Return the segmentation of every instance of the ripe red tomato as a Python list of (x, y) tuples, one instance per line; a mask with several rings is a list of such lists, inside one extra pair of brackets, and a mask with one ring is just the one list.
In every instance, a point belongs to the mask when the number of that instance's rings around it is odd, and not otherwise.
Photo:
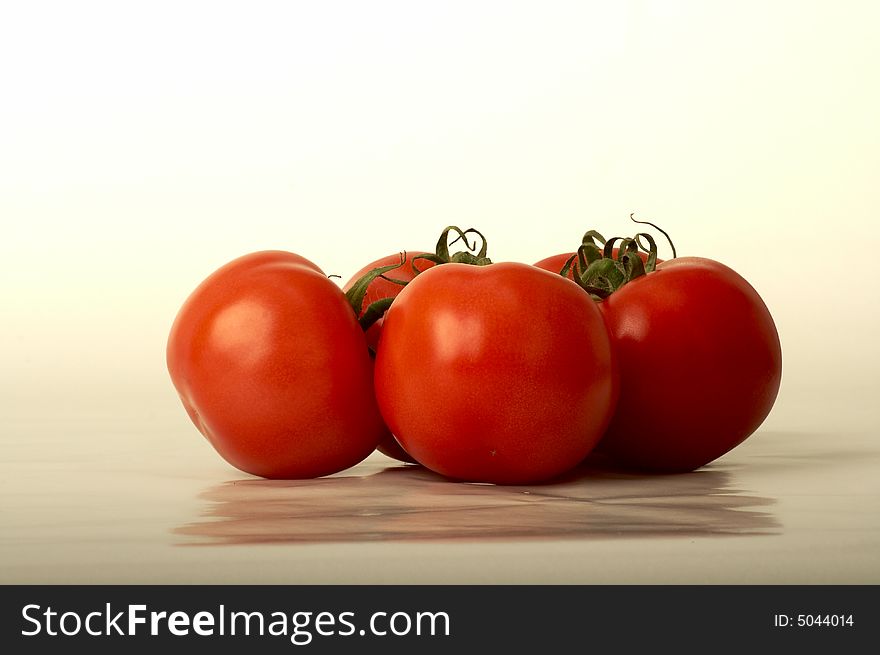
[(375, 403), (372, 382), (372, 365), (365, 338), (345, 295), (315, 264), (297, 255), (277, 250), (248, 254), (221, 267), (198, 286), (182, 306), (174, 322), (167, 345), (167, 363), (171, 378), (193, 423), (228, 462), (243, 471), (268, 478), (309, 478), (330, 474), (353, 466), (373, 451), (385, 429)]
[(600, 303), (620, 366), (620, 394), (616, 412), (599, 449), (623, 466), (656, 471), (689, 471), (707, 464), (741, 443), (759, 427), (773, 406), (781, 381), (782, 364), (780, 342), (774, 322), (761, 297), (739, 274), (714, 260), (683, 256), (660, 264), (656, 271), (631, 280)]
[(612, 414), (614, 401), (613, 362), (609, 338), (600, 313), (593, 300), (572, 281), (518, 262), (476, 266), (453, 263), (437, 266), (419, 275), (400, 293), (386, 314), (375, 369), (377, 399), (384, 418), (407, 452), (427, 468), (456, 479), (510, 484), (542, 481), (562, 473), (580, 462), (599, 440)]
[[(385, 274), (389, 277), (406, 282), (411, 281), (416, 276), (416, 272), (413, 268), (413, 258), (427, 253), (421, 251), (405, 252), (405, 260), (401, 263), (401, 255), (397, 253), (377, 260), (365, 266), (352, 276), (350, 280), (343, 286), (343, 291), (348, 292), (354, 284), (366, 274), (374, 269), (400, 263), (401, 265)], [(370, 304), (383, 298), (396, 297), (404, 287), (380, 276), (371, 281), (364, 296), (358, 317), (362, 316)], [(375, 350), (377, 346), (382, 328), (384, 317), (379, 319), (366, 330), (368, 344)], [(418, 259), (415, 264), (417, 270), (421, 271), (436, 265), (433, 261), (425, 259)]]
[[(404, 287), (381, 277), (377, 277), (369, 283), (358, 317), (362, 316), (371, 303), (389, 297), (396, 297)], [(385, 455), (404, 462), (417, 463), (399, 444), (387, 427), (385, 433), (376, 448)], [(400, 263), (400, 255), (396, 253), (372, 262), (355, 273), (342, 289), (347, 293), (354, 284), (366, 274), (374, 269)], [(413, 258), (427, 253), (420, 251), (406, 252), (405, 260), (400, 267), (389, 272), (388, 276), (398, 280), (409, 282), (417, 275), (413, 267)], [(379, 319), (366, 330), (367, 343), (374, 351), (378, 348), (384, 317)], [(421, 271), (436, 265), (432, 261), (425, 259), (418, 259), (415, 264), (417, 270)]]

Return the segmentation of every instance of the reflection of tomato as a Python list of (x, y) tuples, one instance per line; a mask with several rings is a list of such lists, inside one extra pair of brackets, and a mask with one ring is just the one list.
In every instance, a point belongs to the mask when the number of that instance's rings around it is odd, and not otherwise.
[[(576, 253), (563, 253), (548, 257), (539, 261), (534, 264), (536, 267), (556, 273), (560, 273), (563, 269), (570, 258), (576, 255)], [(648, 256), (645, 252), (639, 251), (638, 254), (643, 262), (647, 262)], [(573, 280), (574, 271), (574, 267), (571, 267), (568, 272), (567, 277)], [(618, 248), (614, 247), (612, 251), (612, 258), (616, 259), (618, 256)], [(664, 260), (656, 259), (658, 264)]]
[[(383, 298), (396, 297), (404, 287), (381, 277), (377, 277), (369, 284), (358, 316), (362, 316), (370, 304)], [(377, 449), (385, 455), (404, 462), (416, 463), (414, 459), (404, 450), (387, 429), (384, 436), (380, 441)], [(387, 273), (387, 277), (407, 282), (413, 279), (417, 274), (413, 267), (412, 257), (426, 254), (420, 251), (407, 252), (405, 260), (400, 267)], [(401, 258), (399, 254), (394, 254), (371, 263), (360, 270), (343, 286), (346, 292), (363, 276), (374, 269), (400, 263)], [(384, 317), (377, 320), (366, 332), (367, 341), (370, 347), (377, 349), (382, 329)], [(435, 263), (426, 259), (417, 259), (415, 265), (417, 270), (422, 271), (435, 265)]]
[(686, 471), (705, 465), (739, 444), (757, 429), (772, 408), (781, 382), (781, 347), (773, 319), (759, 295), (742, 277), (728, 267), (708, 259), (688, 257), (665, 261), (652, 273), (633, 279), (600, 303), (620, 366), (620, 395), (616, 413), (599, 449), (623, 465), (647, 470)]
[(523, 483), (548, 479), (577, 465), (598, 441), (614, 409), (613, 364), (608, 335), (596, 303), (573, 282), (531, 266), (511, 262), (479, 266), (454, 264), (439, 265), (417, 276), (397, 297), (386, 314), (375, 369), (377, 399), (384, 418), (407, 452), (430, 469), (453, 478), (496, 483)]
[(208, 277), (188, 298), (177, 315), (168, 340), (167, 362), (171, 378), (192, 421), (224, 458), (243, 471), (269, 478), (311, 478), (336, 472), (357, 464), (374, 449), (384, 430), (372, 389), (372, 366), (365, 338), (344, 294), (316, 265), (297, 255), (276, 250), (250, 254), (230, 262)]

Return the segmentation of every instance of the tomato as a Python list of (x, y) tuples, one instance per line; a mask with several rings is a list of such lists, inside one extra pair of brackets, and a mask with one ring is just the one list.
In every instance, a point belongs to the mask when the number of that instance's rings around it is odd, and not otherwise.
[(426, 270), (404, 288), (386, 313), (375, 369), (376, 394), (383, 417), (406, 451), (426, 467), (454, 479), (509, 484), (535, 482), (551, 478), (577, 465), (597, 443), (611, 417), (614, 401), (614, 365), (609, 338), (596, 303), (573, 282), (526, 264), (502, 263), (479, 266), (451, 263)]
[(372, 364), (365, 337), (344, 294), (315, 264), (293, 253), (267, 250), (246, 255), (226, 264), (203, 281), (184, 303), (173, 324), (167, 344), (167, 363), (170, 376), (192, 421), (224, 459), (242, 471), (269, 478), (312, 478), (343, 470), (361, 461), (374, 449), (385, 429), (375, 402), (372, 383)]
[[(377, 260), (366, 266), (353, 275), (343, 288), (345, 292), (349, 291), (354, 284), (366, 274), (372, 270), (394, 264), (400, 264), (400, 266), (387, 273), (387, 277), (406, 282), (411, 280), (417, 275), (416, 270), (421, 271), (434, 266), (435, 262), (425, 259), (417, 259), (413, 270), (413, 258), (427, 253), (421, 251), (405, 252), (405, 259), (401, 263), (401, 255), (397, 253)], [(383, 298), (396, 297), (404, 287), (383, 277), (377, 277), (370, 282), (363, 300), (358, 316), (362, 316), (370, 304)], [(375, 350), (378, 344), (384, 318), (378, 319), (366, 332), (368, 344)]]
[[(534, 264), (536, 267), (556, 273), (560, 273), (565, 266), (568, 260), (576, 254), (572, 252), (559, 254), (548, 257), (539, 261)], [(643, 262), (647, 262), (648, 256), (645, 252), (639, 251), (638, 254)], [(574, 267), (571, 267), (567, 274), (568, 279), (573, 279), (574, 271)], [(614, 247), (612, 251), (612, 257), (616, 259), (618, 256), (618, 248)], [(658, 264), (664, 260), (656, 259)]]
[(713, 260), (685, 256), (661, 263), (654, 272), (635, 278), (600, 302), (620, 366), (620, 394), (615, 414), (599, 449), (622, 466), (655, 471), (689, 471), (703, 466), (737, 446), (759, 427), (774, 404), (781, 383), (782, 351), (774, 321), (760, 296), (737, 272)]
[[(396, 297), (404, 287), (380, 276), (370, 282), (358, 316), (362, 316), (371, 303), (389, 297)], [(420, 251), (406, 252), (405, 258), (400, 267), (390, 271), (387, 275), (395, 279), (408, 282), (416, 276), (416, 270), (421, 271), (436, 265), (431, 260), (419, 259), (415, 262), (416, 269), (413, 269), (413, 258), (427, 253)], [(385, 433), (376, 448), (385, 455), (404, 462), (417, 463), (401, 446), (386, 427)], [(401, 262), (398, 253), (375, 261), (359, 270), (342, 288), (347, 292), (360, 279), (371, 270)], [(366, 330), (367, 342), (374, 351), (378, 348), (384, 317), (378, 320)]]

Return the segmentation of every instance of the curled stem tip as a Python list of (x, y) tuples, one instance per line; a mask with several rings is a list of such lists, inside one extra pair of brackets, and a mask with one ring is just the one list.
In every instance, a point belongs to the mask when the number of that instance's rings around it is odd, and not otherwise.
[(651, 222), (647, 221), (638, 220), (634, 218), (634, 212), (630, 214), (630, 219), (634, 222), (640, 224), (645, 224), (650, 226), (656, 229), (664, 235), (668, 242), (672, 250), (673, 258), (677, 257), (676, 249), (673, 242), (667, 232), (655, 224)]

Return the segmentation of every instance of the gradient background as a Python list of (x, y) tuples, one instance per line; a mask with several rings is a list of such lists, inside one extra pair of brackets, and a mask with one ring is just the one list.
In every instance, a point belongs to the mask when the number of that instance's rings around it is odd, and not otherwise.
[[(266, 248), (294, 250), (345, 279), (367, 262), (402, 249), (429, 249), (446, 224), (477, 227), (488, 236), (493, 259), (531, 262), (574, 247), (586, 229), (629, 235), (629, 212), (665, 227), (681, 253), (711, 257), (734, 267), (758, 289), (777, 321), (784, 351), (784, 379), (779, 401), (765, 429), (874, 432), (879, 427), (880, 299), (876, 258), (880, 196), (879, 4), (875, 2), (633, 2), (296, 2), (6, 3), (0, 11), (0, 417), (4, 440), (29, 421), (57, 425), (79, 415), (151, 426), (132, 437), (133, 451), (146, 458), (158, 442), (172, 458), (183, 452), (215, 457), (184, 416), (164, 367), (165, 338), (180, 303), (205, 276), (235, 256)], [(91, 431), (92, 448), (100, 449), (107, 436)]]

